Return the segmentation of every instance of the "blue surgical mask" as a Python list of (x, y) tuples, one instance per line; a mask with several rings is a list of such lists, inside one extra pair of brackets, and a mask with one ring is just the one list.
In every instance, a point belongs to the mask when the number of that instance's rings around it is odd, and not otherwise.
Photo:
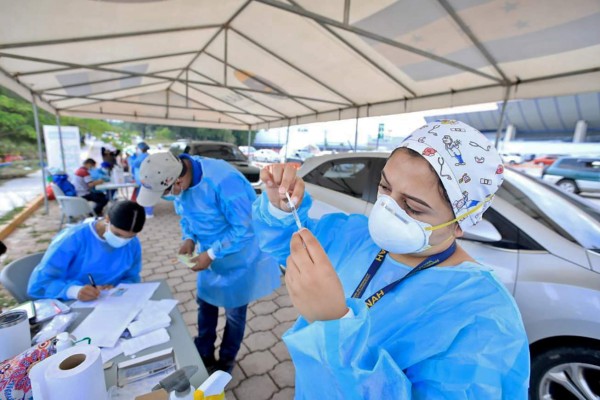
[(106, 229), (104, 234), (104, 238), (107, 243), (112, 247), (115, 248), (119, 248), (124, 246), (134, 238), (123, 238), (116, 235), (110, 230), (110, 224), (106, 224)]
[(173, 195), (173, 187), (171, 187), (171, 189), (167, 195), (164, 195), (161, 197), (165, 200), (170, 201), (180, 200), (183, 190), (181, 190), (179, 194), (175, 195), (174, 193)]

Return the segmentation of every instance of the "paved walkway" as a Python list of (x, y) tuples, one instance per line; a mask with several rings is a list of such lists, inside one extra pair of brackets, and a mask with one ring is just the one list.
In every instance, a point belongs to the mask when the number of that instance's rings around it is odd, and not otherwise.
[[(233, 371), (234, 380), (228, 385), (227, 400), (293, 399), (294, 394), (294, 370), (287, 350), (281, 339), (282, 334), (292, 325), (298, 315), (292, 305), (282, 280), (282, 286), (276, 292), (249, 305), (245, 337), (238, 355), (238, 362)], [(155, 218), (147, 220), (144, 230), (139, 235), (143, 249), (143, 259), (142, 280), (147, 281), (161, 279), (166, 279), (175, 297), (179, 302), (179, 308), (192, 336), (197, 335), (196, 318), (197, 306), (195, 300), (196, 289), (195, 274), (177, 262), (176, 256), (181, 236), (178, 220), (170, 203), (160, 202), (155, 209)], [(43, 208), (38, 211), (6, 239), (5, 243), (9, 249), (4, 259), (4, 265), (13, 260), (46, 249), (51, 239), (56, 233), (60, 219), (58, 207), (55, 202), (51, 202), (49, 215), (43, 215)], [(225, 321), (223, 310), (221, 310), (218, 326), (218, 342), (221, 338)], [(0, 296), (6, 293), (0, 285)]]
[(0, 180), (0, 216), (4, 215), (17, 207), (22, 207), (39, 195), (43, 193), (42, 176), (41, 171), (37, 171), (21, 178), (17, 178), (9, 180)]

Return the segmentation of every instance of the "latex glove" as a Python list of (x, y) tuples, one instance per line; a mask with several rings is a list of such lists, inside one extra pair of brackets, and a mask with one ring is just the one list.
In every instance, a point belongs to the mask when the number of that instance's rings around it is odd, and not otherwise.
[(89, 285), (84, 285), (79, 291), (77, 295), (77, 299), (85, 302), (86, 301), (91, 301), (97, 299), (100, 295), (100, 290), (98, 287), (94, 288), (93, 286)]
[(291, 253), (287, 260), (287, 268), (285, 276), (286, 285), (293, 304), (307, 321), (322, 321), (339, 319), (345, 315), (348, 311), (341, 282), (327, 255), (318, 241), (308, 229), (303, 229), (292, 236), (291, 245)]
[(195, 266), (191, 268), (191, 270), (196, 272), (204, 270), (208, 268), (211, 264), (213, 260), (211, 259), (206, 251), (204, 251), (197, 256), (191, 259), (190, 261), (196, 264)]
[(296, 175), (297, 171), (296, 167), (291, 164), (273, 164), (267, 166), (260, 171), (260, 178), (266, 185), (266, 192), (270, 202), (276, 207), (286, 212), (290, 212), (287, 199), (285, 195), (286, 191), (289, 193), (292, 200), (298, 209), (302, 201), (305, 190), (304, 180)]
[(190, 255), (193, 254), (195, 247), (195, 242), (191, 239), (186, 239), (182, 244), (178, 252), (178, 254)]

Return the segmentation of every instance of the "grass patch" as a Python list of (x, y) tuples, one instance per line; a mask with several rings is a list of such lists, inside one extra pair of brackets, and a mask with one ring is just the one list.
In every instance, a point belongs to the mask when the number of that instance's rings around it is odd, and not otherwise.
[(23, 211), (25, 207), (21, 206), (22, 207), (17, 207), (0, 217), (0, 225), (3, 224), (10, 222), (14, 217), (22, 211)]
[(5, 309), (7, 309), (17, 305), (18, 303), (9, 295), (5, 295), (2, 293), (0, 293), (0, 308)]
[(50, 243), (51, 241), (51, 239), (47, 238), (42, 238), (37, 240), (36, 239), (35, 243)]
[(40, 169), (39, 165), (39, 161), (35, 160), (24, 160), (20, 161), (16, 161), (9, 165), (0, 168), (0, 180), (5, 180), (17, 178), (25, 176)]

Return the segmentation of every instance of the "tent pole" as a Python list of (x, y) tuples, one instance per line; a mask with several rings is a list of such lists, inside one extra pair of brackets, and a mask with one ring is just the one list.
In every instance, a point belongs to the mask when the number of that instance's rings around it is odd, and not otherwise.
[(46, 176), (44, 164), (44, 160), (41, 139), (40, 128), (39, 123), (38, 110), (34, 93), (31, 91), (32, 100), (32, 104), (34, 117), (34, 121), (36, 133), (38, 149), (38, 155), (42, 172), (42, 186), (44, 198), (44, 213), (47, 215), (49, 211), (48, 196), (46, 190)]
[(501, 113), (495, 139), (495, 147), (498, 151), (499, 142), (502, 130), (503, 122), (505, 114), (506, 106), (509, 97), (510, 91), (510, 85), (507, 85), (506, 90), (505, 96), (503, 101)]
[(63, 171), (64, 173), (68, 173), (66, 169), (66, 165), (64, 151), (63, 141), (61, 128), (60, 121), (60, 117), (58, 111), (56, 114), (56, 123), (58, 130), (59, 139), (60, 145), (61, 155)]
[(285, 148), (286, 146), (284, 162), (287, 162), (288, 158), (289, 148), (289, 137), (291, 120), (288, 119), (288, 124), (287, 128), (286, 141)]
[(359, 108), (357, 107), (356, 117), (355, 132), (354, 150), (355, 154), (357, 152), (358, 138), (358, 130), (359, 112)]
[(250, 147), (251, 145), (251, 131), (252, 130), (248, 129), (247, 133), (248, 139), (247, 141), (248, 145), (246, 146)]

